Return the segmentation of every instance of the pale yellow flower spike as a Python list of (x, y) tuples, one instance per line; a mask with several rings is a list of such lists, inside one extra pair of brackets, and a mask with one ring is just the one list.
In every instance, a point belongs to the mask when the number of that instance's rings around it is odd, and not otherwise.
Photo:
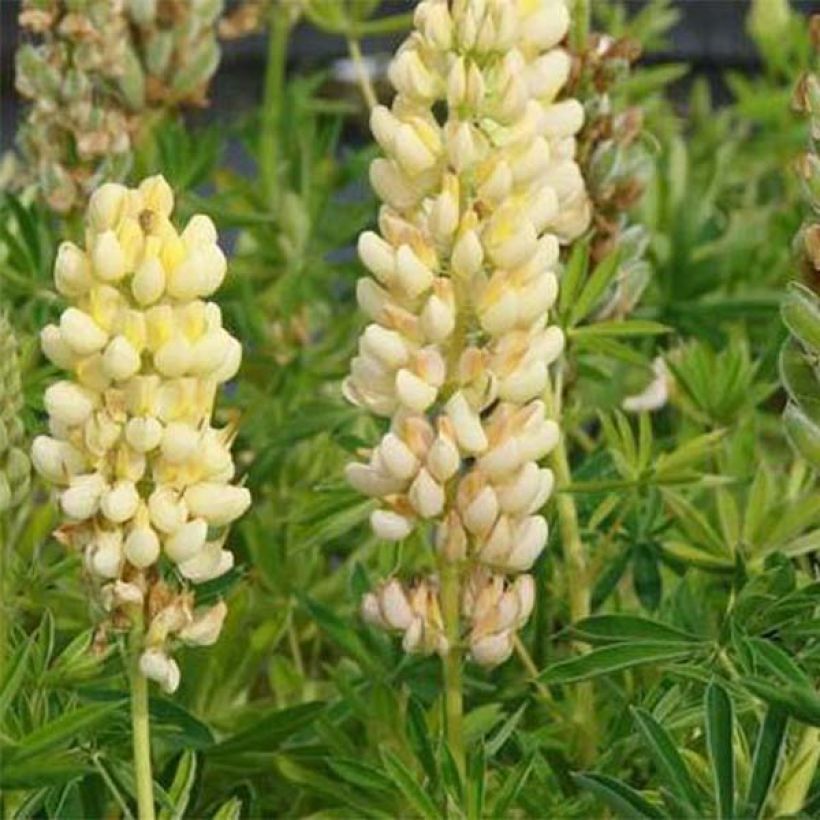
[[(570, 73), (570, 57), (560, 45), (569, 28), (569, 13), (564, 0), (424, 0), (416, 8), (414, 30), (399, 49), (388, 72), (397, 94), (390, 108), (379, 106), (372, 112), (371, 129), (385, 155), (372, 163), (369, 177), (381, 201), (378, 232), (364, 232), (359, 239), (359, 255), (372, 276), (358, 282), (358, 301), (371, 322), (363, 333), (344, 390), (349, 400), (391, 420), (391, 428), (365, 462), (348, 465), (347, 478), (354, 487), (382, 502), (370, 521), (378, 537), (400, 541), (425, 522), (433, 522), (441, 572), (458, 565), (460, 610), (469, 627), (468, 644), (473, 660), (492, 667), (512, 653), (515, 630), (528, 620), (534, 601), (534, 583), (527, 573), (547, 543), (547, 524), (540, 511), (554, 487), (552, 472), (537, 463), (558, 443), (559, 431), (540, 400), (547, 383), (547, 368), (563, 351), (563, 333), (548, 320), (559, 289), (556, 275), (560, 246), (582, 234), (590, 220), (590, 206), (575, 156), (575, 138), (585, 115), (577, 99), (557, 99)], [(448, 630), (444, 587), (434, 578), (406, 588), (392, 579), (365, 598), (362, 614), (372, 623), (402, 632), (406, 650), (447, 654), (459, 634)]]
[(234, 431), (212, 427), (211, 419), (217, 387), (236, 375), (241, 358), (241, 344), (223, 328), (219, 305), (206, 300), (219, 288), (228, 268), (212, 221), (205, 215), (194, 215), (180, 234), (171, 222), (174, 194), (161, 176), (145, 179), (136, 190), (108, 182), (92, 194), (86, 218), (85, 249), (66, 241), (60, 246), (55, 265), (55, 285), (69, 303), (57, 324), (46, 325), (41, 334), (42, 350), (55, 365), (69, 372), (66, 378), (51, 385), (44, 393), (50, 433), (34, 439), (31, 458), (39, 473), (53, 483), (65, 520), (61, 538), (83, 553), (85, 568), (98, 584), (103, 605), (110, 611), (149, 603), (146, 642), (139, 669), (170, 693), (179, 685), (179, 669), (164, 646), (171, 636), (192, 644), (214, 643), (225, 615), (224, 603), (196, 613), (189, 593), (172, 594), (153, 569), (161, 559), (172, 563), (182, 582), (200, 583), (222, 575), (233, 566), (233, 554), (223, 548), (225, 527), (244, 513), (251, 501), (248, 489), (233, 485), (234, 466), (229, 447)]

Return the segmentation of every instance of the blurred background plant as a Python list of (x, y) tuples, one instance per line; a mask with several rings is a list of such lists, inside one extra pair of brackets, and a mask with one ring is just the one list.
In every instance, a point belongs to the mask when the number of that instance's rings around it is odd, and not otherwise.
[[(0, 200), (0, 300), (18, 342), (23, 406), (9, 426), (29, 440), (43, 427), (42, 391), (56, 373), (39, 355), (36, 334), (61, 308), (50, 282), (57, 237), (75, 228), (70, 212), (102, 175), (132, 180), (162, 172), (178, 192), (181, 218), (204, 210), (229, 237), (230, 273), (220, 294), (226, 325), (246, 348), (242, 370), (220, 401), (222, 419), (243, 417), (235, 452), (256, 503), (230, 536), (237, 569), (200, 594), (203, 603), (226, 597), (230, 612), (220, 642), (207, 653), (181, 651), (182, 686), (173, 698), (152, 691), (156, 795), (161, 816), (599, 816), (816, 816), (820, 809), (816, 762), (818, 706), (818, 497), (811, 450), (796, 456), (782, 430), (778, 351), (786, 334), (778, 310), (789, 280), (797, 278), (793, 241), (807, 212), (803, 201), (814, 159), (802, 160), (803, 182), (788, 170), (806, 145), (806, 120), (788, 115), (794, 84), (812, 63), (811, 35), (804, 4), (759, 0), (748, 6), (747, 27), (758, 54), (758, 71), (730, 70), (717, 77), (660, 58), (676, 33), (677, 3), (591, 3), (591, 32), (576, 53), (573, 89), (583, 97), (588, 119), (579, 153), (595, 204), (594, 230), (565, 259), (558, 315), (569, 341), (559, 384), (570, 479), (547, 511), (553, 535), (536, 567), (540, 604), (522, 635), (522, 653), (498, 671), (466, 667), (466, 776), (461, 778), (445, 744), (436, 660), (405, 657), (390, 640), (360, 623), (359, 597), (382, 576), (415, 572), (410, 545), (386, 545), (366, 527), (372, 504), (343, 484), (341, 466), (379, 433), (375, 422), (342, 402), (339, 388), (357, 337), (355, 236), (376, 218), (364, 172), (375, 151), (363, 134), (368, 98), (385, 94), (377, 46), (394, 42), (410, 25), (406, 6), (391, 5), (386, 19), (376, 4), (253, 0), (228, 7), (188, 0), (113, 3), (25, 1), (27, 34), (16, 82), (38, 96), (20, 126), (20, 152), (33, 187), (7, 189)], [(134, 812), (126, 685), (116, 643), (105, 650), (95, 634), (79, 560), (54, 541), (55, 512), (36, 478), (20, 504), (4, 514), (3, 606), (9, 625), (0, 675), (0, 784), (4, 815), (16, 817), (128, 816)], [(202, 104), (219, 55), (215, 31), (265, 55), (264, 83), (251, 110), (180, 117), (178, 109)], [(808, 323), (786, 319), (796, 337), (781, 356), (780, 372), (793, 401), (812, 419), (817, 341)], [(557, 504), (571, 500), (586, 561), (589, 615), (573, 624)], [(341, 65), (293, 71), (303, 34), (332, 36)], [(809, 260), (785, 310), (813, 316), (816, 276)], [(593, 736), (577, 708), (579, 683), (595, 716)], [(814, 209), (797, 242), (810, 254)], [(128, 141), (121, 153), (95, 149), (111, 138)], [(111, 47), (92, 49), (78, 39), (83, 30)], [(100, 140), (80, 156), (78, 138), (93, 132)], [(800, 86), (814, 113), (814, 84)], [(222, 52), (245, 47), (223, 38)]]

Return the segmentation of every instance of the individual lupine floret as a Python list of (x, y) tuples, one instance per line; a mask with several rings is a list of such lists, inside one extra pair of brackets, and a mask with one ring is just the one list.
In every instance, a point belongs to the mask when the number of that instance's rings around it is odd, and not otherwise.
[(15, 335), (7, 318), (0, 313), (0, 514), (21, 504), (28, 492), (30, 481), (30, 462), (23, 447), (25, 435), (21, 414), (23, 403), (23, 397)]
[(445, 635), (438, 600), (438, 586), (435, 578), (423, 579), (405, 587), (395, 578), (380, 585), (376, 591), (366, 594), (362, 601), (362, 616), (367, 622), (382, 628), (403, 633), (403, 647), (408, 653), (426, 654), (437, 653), (444, 656), (448, 649), (448, 642)]
[[(357, 250), (371, 276), (360, 281), (356, 294), (369, 321), (343, 390), (350, 401), (391, 420), (390, 430), (362, 464), (349, 465), (346, 476), (355, 487), (382, 502), (370, 519), (375, 534), (387, 540), (403, 540), (420, 522), (432, 522), (440, 562), (490, 567), (498, 575), (528, 571), (546, 544), (547, 522), (539, 513), (552, 491), (553, 474), (536, 463), (558, 443), (558, 428), (546, 416), (540, 397), (548, 383), (548, 367), (563, 351), (563, 334), (547, 320), (557, 295), (560, 245), (583, 233), (590, 220), (590, 202), (575, 157), (575, 139), (585, 115), (577, 100), (558, 98), (570, 74), (570, 57), (559, 45), (568, 30), (569, 16), (564, 0), (424, 0), (416, 8), (415, 28), (392, 61), (388, 75), (397, 93), (391, 107), (375, 107), (370, 126), (385, 155), (371, 164), (370, 182), (383, 203), (376, 231), (362, 233)], [(368, 605), (372, 623), (390, 623), (373, 615), (375, 596)], [(473, 653), (482, 663), (491, 653)]]
[(471, 575), (465, 587), (463, 599), (463, 613), (469, 624), (468, 642), (472, 658), (482, 666), (495, 666), (508, 659), (514, 648), (515, 633), (529, 618), (535, 602), (535, 582), (531, 575), (519, 575), (511, 582), (483, 567), (477, 567)]
[[(170, 221), (174, 195), (162, 177), (150, 177), (134, 190), (110, 182), (93, 193), (87, 214), (85, 250), (69, 242), (60, 245), (55, 265), (55, 286), (71, 303), (57, 323), (46, 326), (40, 335), (44, 352), (56, 365), (69, 371), (69, 377), (51, 385), (44, 394), (50, 434), (36, 437), (31, 455), (38, 471), (53, 484), (66, 522), (60, 533), (63, 541), (82, 552), (87, 570), (102, 586), (102, 599), (109, 609), (140, 603), (148, 607), (147, 670), (167, 688), (178, 679), (172, 662), (160, 663), (166, 636), (201, 636), (191, 594), (168, 595), (157, 574), (172, 566), (183, 580), (196, 584), (222, 575), (233, 566), (233, 553), (223, 548), (228, 525), (244, 513), (250, 502), (248, 489), (231, 484), (235, 471), (230, 449), (235, 429), (212, 427), (211, 418), (218, 386), (234, 377), (241, 361), (241, 345), (223, 328), (220, 307), (206, 300), (220, 285), (228, 269), (210, 218), (194, 215), (180, 234)], [(158, 632), (152, 624), (161, 611), (168, 625)]]

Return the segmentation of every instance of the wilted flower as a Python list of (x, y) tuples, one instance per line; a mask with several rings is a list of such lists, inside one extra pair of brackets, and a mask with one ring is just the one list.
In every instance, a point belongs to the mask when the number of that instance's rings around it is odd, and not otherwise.
[[(370, 180), (382, 203), (378, 230), (361, 234), (358, 254), (373, 276), (359, 281), (358, 302), (369, 319), (343, 390), (351, 401), (391, 420), (390, 430), (362, 463), (348, 465), (347, 478), (358, 489), (382, 502), (370, 519), (375, 534), (387, 540), (402, 540), (423, 520), (434, 523), (440, 560), (493, 568), (503, 587), (503, 574), (529, 570), (547, 542), (547, 524), (540, 511), (552, 491), (553, 474), (536, 463), (558, 443), (559, 432), (540, 399), (548, 380), (548, 365), (563, 352), (563, 334), (547, 320), (559, 288), (556, 274), (560, 245), (578, 236), (589, 225), (590, 206), (575, 158), (575, 134), (583, 124), (584, 110), (575, 99), (558, 97), (570, 74), (570, 57), (559, 45), (568, 30), (569, 14), (564, 1), (514, 2), (507, 0), (423, 0), (415, 11), (415, 30), (397, 52), (388, 73), (397, 94), (390, 109), (377, 105), (370, 126), (385, 155), (372, 163)], [(436, 635), (439, 607), (429, 603), (436, 591), (429, 581), (405, 591), (395, 579), (364, 600), (369, 621), (405, 632), (405, 648), (442, 651)], [(497, 652), (478, 649), (472, 653), (477, 662), (491, 664), (503, 659)], [(520, 619), (491, 630), (512, 630), (525, 621), (532, 604), (520, 609)], [(413, 613), (417, 594), (424, 603), (424, 615)]]
[[(220, 307), (206, 300), (220, 285), (228, 269), (212, 221), (204, 215), (194, 215), (180, 234), (170, 222), (174, 195), (162, 177), (151, 177), (132, 190), (110, 182), (93, 193), (87, 213), (85, 250), (67, 242), (60, 246), (55, 265), (56, 288), (71, 302), (57, 323), (42, 329), (43, 352), (58, 366), (69, 371), (69, 377), (51, 385), (44, 394), (51, 434), (35, 438), (31, 456), (38, 471), (55, 485), (61, 509), (70, 523), (63, 531), (64, 540), (83, 552), (88, 573), (107, 583), (103, 597), (110, 606), (139, 603), (131, 586), (143, 590), (161, 556), (174, 564), (180, 576), (195, 584), (221, 576), (233, 566), (233, 555), (223, 548), (224, 527), (242, 515), (251, 502), (248, 489), (232, 485), (234, 467), (230, 452), (233, 429), (212, 427), (211, 419), (217, 387), (234, 376), (241, 362), (241, 344), (223, 328)], [(158, 651), (173, 633), (188, 642), (206, 644), (214, 641), (225, 613), (220, 604), (210, 614), (194, 613), (186, 596), (161, 607), (149, 622), (147, 644)], [(152, 653), (144, 665), (167, 689), (178, 677), (175, 665), (161, 654)]]

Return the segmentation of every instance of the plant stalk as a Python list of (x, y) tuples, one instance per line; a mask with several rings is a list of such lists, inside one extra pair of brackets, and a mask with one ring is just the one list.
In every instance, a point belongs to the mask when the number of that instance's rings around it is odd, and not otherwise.
[(281, 124), (284, 99), (285, 75), (291, 21), (289, 15), (281, 13), (275, 3), (271, 10), (269, 26), (267, 55), (259, 146), (259, 167), (266, 200), (274, 210), (279, 198), (279, 129)]
[(138, 814), (139, 820), (154, 820), (155, 816), (151, 762), (150, 727), (148, 704), (148, 681), (139, 669), (139, 657), (143, 632), (142, 618), (139, 617), (133, 630), (128, 662), (130, 666), (132, 734), (134, 765)]
[(355, 67), (358, 81), (362, 95), (368, 107), (371, 111), (377, 106), (378, 100), (364, 61), (360, 45), (359, 40), (352, 36), (348, 36), (347, 43), (350, 57)]
[(804, 805), (820, 760), (820, 727), (809, 726), (805, 728), (799, 744), (795, 752), (792, 764), (788, 769), (781, 787), (775, 815), (779, 817), (799, 814)]
[(441, 573), (441, 591), (442, 613), (445, 631), (449, 647), (443, 662), (445, 697), (446, 737), (457, 766), (463, 777), (465, 770), (465, 755), (463, 733), (463, 705), (462, 654), (460, 636), (460, 581), (458, 564), (443, 561)]
[(585, 50), (591, 26), (591, 0), (574, 0), (572, 8), (572, 19), (570, 35), (570, 42), (576, 52), (581, 53)]

